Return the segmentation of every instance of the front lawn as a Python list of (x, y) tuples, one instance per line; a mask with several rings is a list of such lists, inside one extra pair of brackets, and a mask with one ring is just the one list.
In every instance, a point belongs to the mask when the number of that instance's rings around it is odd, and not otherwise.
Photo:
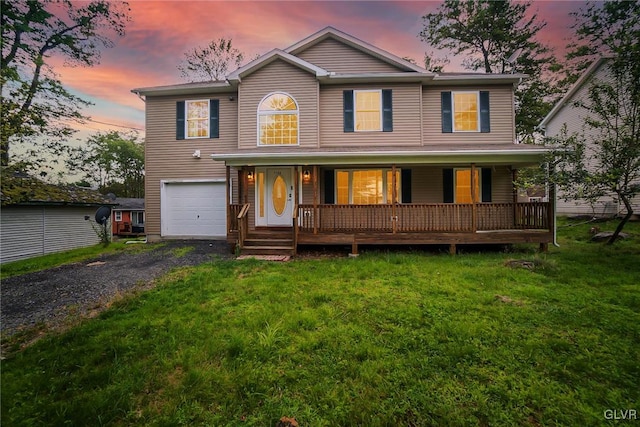
[[(589, 224), (561, 228), (561, 247), (541, 255), (528, 250), (509, 253), (473, 253), (454, 256), (422, 252), (368, 252), (357, 258), (302, 259), (286, 263), (248, 261), (219, 261), (172, 273), (153, 290), (118, 302), (108, 311), (63, 334), (48, 337), (2, 362), (2, 425), (221, 425), (274, 426), (282, 416), (295, 417), (301, 426), (546, 425), (599, 425), (616, 422), (605, 419), (606, 410), (640, 409), (640, 224), (634, 223), (625, 230), (636, 237), (611, 247), (587, 243)], [(509, 267), (507, 260), (525, 260), (532, 269)]]

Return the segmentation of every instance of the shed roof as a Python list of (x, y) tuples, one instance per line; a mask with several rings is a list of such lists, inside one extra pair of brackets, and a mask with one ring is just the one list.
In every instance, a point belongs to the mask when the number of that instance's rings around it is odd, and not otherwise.
[(119, 197), (115, 199), (116, 206), (114, 206), (113, 210), (145, 210), (145, 198), (121, 198)]
[(0, 198), (2, 206), (25, 205), (55, 205), (78, 206), (91, 206), (112, 205), (115, 203), (96, 191), (89, 188), (72, 185), (58, 185), (46, 183), (41, 180), (24, 174), (7, 171), (3, 171), (0, 189)]

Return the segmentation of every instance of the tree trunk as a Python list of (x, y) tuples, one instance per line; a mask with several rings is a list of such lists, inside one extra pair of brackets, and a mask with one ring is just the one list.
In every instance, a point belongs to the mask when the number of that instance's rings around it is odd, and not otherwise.
[(614, 243), (618, 237), (620, 233), (633, 214), (632, 206), (630, 202), (626, 196), (620, 196), (620, 197), (624, 204), (627, 210), (627, 214), (621, 221), (614, 232), (606, 243), (608, 246)]

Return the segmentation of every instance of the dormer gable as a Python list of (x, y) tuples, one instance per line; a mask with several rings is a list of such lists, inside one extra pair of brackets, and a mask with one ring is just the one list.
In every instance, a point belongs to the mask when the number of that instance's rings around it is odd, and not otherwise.
[(409, 72), (431, 74), (423, 68), (363, 41), (329, 26), (317, 32), (285, 49), (286, 52), (322, 68), (330, 72), (339, 74), (360, 73), (388, 73)]
[(318, 77), (324, 77), (330, 74), (328, 71), (302, 59), (278, 49), (273, 49), (273, 50), (249, 63), (244, 66), (237, 69), (227, 77), (227, 80), (231, 82), (240, 82), (241, 79), (255, 72), (277, 60), (281, 60), (292, 65), (312, 74)]

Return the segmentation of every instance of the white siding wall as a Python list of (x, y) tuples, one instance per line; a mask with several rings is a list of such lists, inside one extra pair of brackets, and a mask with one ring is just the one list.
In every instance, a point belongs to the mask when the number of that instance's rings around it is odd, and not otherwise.
[(32, 207), (3, 207), (1, 212), (0, 245), (0, 262), (3, 263), (93, 245), (99, 243), (99, 239), (91, 226), (90, 221), (85, 221), (84, 216), (89, 215), (91, 219), (96, 211), (95, 207), (80, 208), (66, 207), (49, 207), (36, 206)]
[[(588, 93), (590, 85), (595, 81), (612, 84), (613, 80), (608, 70), (607, 62), (603, 62), (584, 83), (565, 103), (562, 108), (549, 122), (546, 127), (546, 136), (559, 136), (565, 126), (568, 135), (575, 134), (587, 134), (593, 131), (585, 123), (585, 119), (589, 113), (585, 108), (574, 105), (578, 101), (588, 102)], [(610, 216), (620, 212), (626, 212), (624, 205), (614, 201), (612, 197), (602, 197), (592, 205), (587, 200), (573, 200), (565, 201), (562, 192), (558, 194), (557, 213), (567, 215), (581, 215)], [(632, 202), (634, 212), (640, 212), (640, 197), (636, 197)], [(585, 152), (587, 156), (592, 155), (593, 151), (588, 145)], [(594, 162), (588, 163), (587, 167), (592, 166)]]

